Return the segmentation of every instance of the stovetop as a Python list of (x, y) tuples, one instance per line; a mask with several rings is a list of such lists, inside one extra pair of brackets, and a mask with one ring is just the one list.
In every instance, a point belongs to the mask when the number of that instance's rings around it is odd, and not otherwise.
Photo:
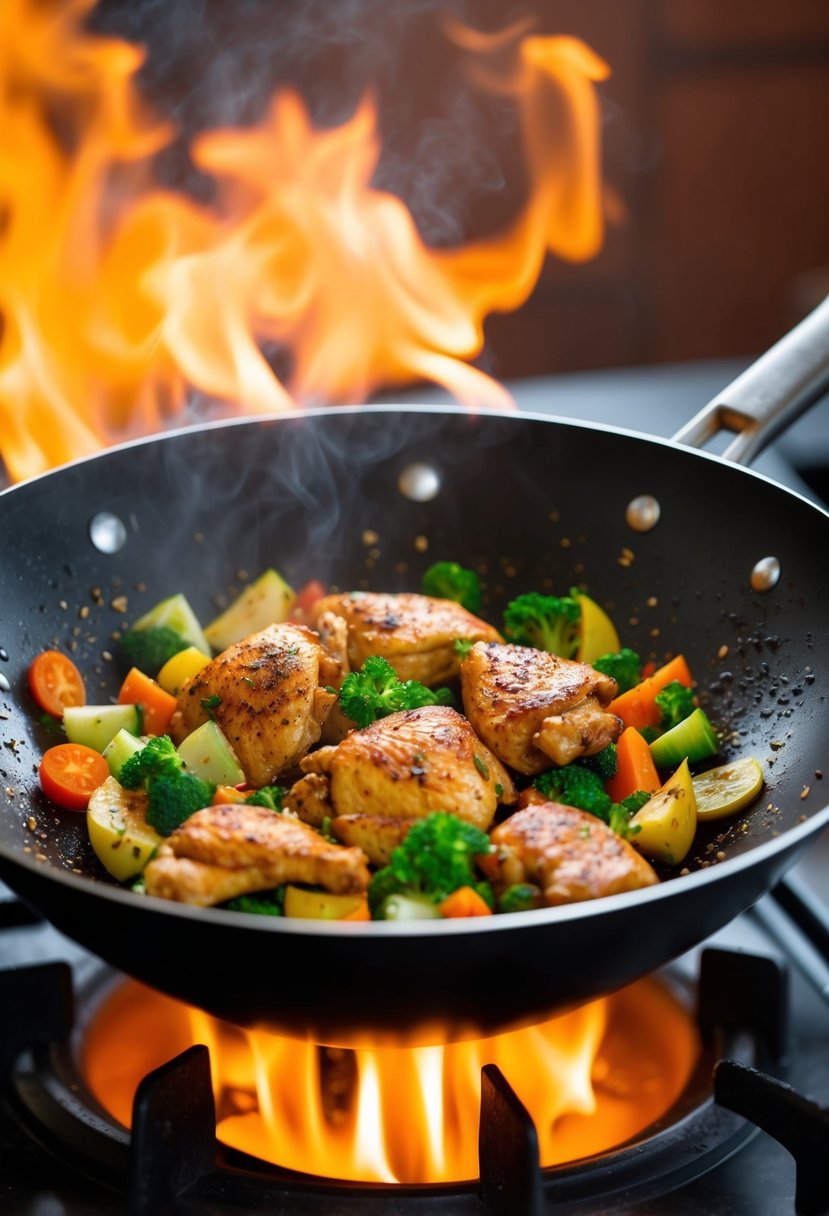
[[(716, 948), (778, 959), (788, 977), (789, 1043), (776, 1073), (796, 1090), (829, 1109), (829, 963), (799, 935), (771, 895), (766, 897), (752, 910), (671, 966), (673, 974), (696, 983), (702, 951)], [(583, 420), (605, 422), (668, 437), (749, 360), (549, 378), (513, 386), (519, 408)], [(770, 1136), (759, 1130), (739, 1151), (699, 1178), (690, 1166), (688, 1179), (668, 1194), (629, 1202), (621, 1194), (611, 1207), (615, 1216), (692, 1216), (702, 1212), (726, 1216), (784, 1216), (795, 1211), (795, 1163), (789, 1153)], [(0, 1101), (0, 1211), (7, 1216), (110, 1216), (127, 1210), (123, 1196), (74, 1172), (27, 1136)], [(75, 989), (80, 990), (102, 965), (49, 924), (33, 922), (0, 883), (0, 970), (56, 961), (70, 964)], [(822, 402), (765, 453), (754, 467), (821, 504), (829, 481), (829, 400)], [(829, 832), (824, 832), (792, 874), (829, 914)], [(183, 1201), (174, 1211), (210, 1216), (239, 1209)], [(294, 1216), (294, 1208), (277, 1201), (268, 1209), (272, 1216)], [(582, 1210), (592, 1216), (598, 1209), (586, 1201)], [(427, 1199), (417, 1212), (431, 1213)], [(393, 1199), (387, 1211), (398, 1214)]]

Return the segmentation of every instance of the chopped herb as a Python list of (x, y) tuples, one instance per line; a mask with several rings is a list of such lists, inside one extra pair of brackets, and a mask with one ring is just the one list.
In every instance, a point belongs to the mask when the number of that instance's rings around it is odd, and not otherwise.
[(496, 783), (494, 788), (497, 797), (501, 797), (503, 793), (503, 788), (500, 783)]
[(222, 703), (222, 699), (218, 694), (214, 694), (209, 697), (200, 699), (200, 703), (202, 707), (212, 719), (213, 715), (212, 711)]
[(478, 754), (474, 754), (473, 759), (477, 770), (485, 780), (489, 780), (489, 771), (485, 762)]
[(456, 654), (461, 661), (465, 660), (474, 644), (473, 640), (469, 638), (457, 638), (454, 642), (454, 649)]
[(244, 676), (240, 679), (247, 684), (252, 688), (256, 688), (255, 682), (250, 677)]

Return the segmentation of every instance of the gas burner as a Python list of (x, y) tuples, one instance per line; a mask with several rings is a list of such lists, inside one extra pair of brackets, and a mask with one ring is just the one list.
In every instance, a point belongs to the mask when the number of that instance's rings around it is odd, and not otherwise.
[(70, 969), (63, 962), (13, 969), (0, 974), (0, 1026), (7, 1106), (19, 1128), (70, 1169), (128, 1198), (130, 1216), (244, 1209), (332, 1216), (417, 1212), (502, 1216), (628, 1211), (627, 1205), (669, 1193), (715, 1168), (749, 1142), (763, 1126), (797, 1158), (797, 1210), (817, 1213), (829, 1208), (825, 1160), (829, 1139), (829, 1114), (785, 1083), (785, 1059), (789, 1037), (786, 969), (763, 955), (708, 948), (700, 956), (695, 1015), (702, 1046), (701, 1057), (679, 1101), (642, 1134), (612, 1150), (563, 1166), (539, 1169), (537, 1130), (501, 1072), (489, 1063), (482, 1069), (478, 1181), (469, 1184), (404, 1186), (336, 1182), (269, 1165), (217, 1143), (209, 1051), (196, 1044), (145, 1076), (135, 1092), (131, 1134), (107, 1115), (92, 1096), (79, 1070), (77, 1038), (104, 990), (112, 987), (112, 972), (99, 967), (91, 985), (78, 994), (78, 1028)]

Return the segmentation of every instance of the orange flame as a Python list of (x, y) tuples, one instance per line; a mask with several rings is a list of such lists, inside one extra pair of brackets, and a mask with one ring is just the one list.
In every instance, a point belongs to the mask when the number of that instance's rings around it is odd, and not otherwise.
[(130, 981), (120, 986), (95, 1015), (85, 1041), (84, 1075), (92, 1093), (104, 1108), (129, 1127), (134, 1090), (144, 1074), (197, 1041), (209, 1047), (218, 1116), (217, 1137), (225, 1145), (293, 1170), (345, 1180), (412, 1183), (459, 1181), (478, 1178), (478, 1119), (482, 1065), (495, 1063), (530, 1113), (539, 1135), (540, 1164), (548, 1166), (582, 1158), (621, 1144), (661, 1116), (681, 1095), (698, 1056), (699, 1044), (693, 1021), (663, 985), (647, 980), (538, 1026), (445, 1046), (332, 1049), (232, 1027)]
[[(192, 158), (218, 185), (211, 208), (153, 184), (151, 158), (173, 138), (172, 126), (149, 112), (134, 81), (144, 53), (129, 43), (92, 34), (84, 25), (94, 0), (2, 0), (0, 7), (0, 421), (0, 454), (12, 479), (26, 478), (114, 441), (157, 430), (182, 413), (194, 388), (227, 412), (268, 412), (311, 400), (360, 402), (379, 388), (422, 380), (435, 382), (472, 407), (503, 406), (511, 401), (504, 388), (465, 361), (481, 352), (485, 316), (518, 307), (532, 291), (547, 250), (571, 260), (593, 256), (602, 241), (597, 106), (593, 85), (608, 69), (587, 47), (571, 38), (529, 37), (521, 26), (492, 37), (447, 22), (447, 32), (477, 86), (516, 98), (530, 186), (527, 202), (509, 230), (461, 249), (441, 252), (426, 247), (403, 201), (371, 186), (380, 150), (373, 99), (367, 94), (347, 122), (332, 129), (314, 130), (302, 100), (292, 92), (277, 92), (258, 128), (207, 132), (194, 142)], [(283, 384), (261, 351), (271, 341), (290, 351), (293, 373)]]

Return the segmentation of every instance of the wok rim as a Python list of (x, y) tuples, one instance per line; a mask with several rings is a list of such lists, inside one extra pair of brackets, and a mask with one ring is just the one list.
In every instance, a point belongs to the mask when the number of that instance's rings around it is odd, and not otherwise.
[[(0, 859), (31, 874), (88, 895), (190, 921), (213, 923), (265, 933), (334, 938), (359, 936), (364, 939), (500, 933), (519, 924), (531, 929), (604, 915), (616, 908), (620, 913), (661, 900), (677, 881), (688, 891), (722, 882), (779, 854), (798, 854), (807, 840), (829, 826), (829, 801), (821, 808), (777, 837), (757, 843), (747, 852), (682, 876), (677, 874), (653, 886), (577, 902), (493, 916), (434, 920), (345, 922), (259, 916), (212, 907), (197, 907), (112, 886), (86, 875), (76, 875), (36, 861), (0, 841)], [(113, 444), (1, 489), (0, 500), (62, 474), (66, 470), (122, 455), (133, 449), (208, 432), (335, 416), (423, 414), (492, 418), (565, 427), (577, 431), (597, 432), (634, 440), (709, 461), (735, 474), (755, 478), (829, 520), (829, 510), (764, 473), (728, 460), (719, 455), (665, 438), (612, 424), (520, 409), (469, 408), (451, 403), (388, 402), (375, 404), (314, 406), (192, 423)]]

